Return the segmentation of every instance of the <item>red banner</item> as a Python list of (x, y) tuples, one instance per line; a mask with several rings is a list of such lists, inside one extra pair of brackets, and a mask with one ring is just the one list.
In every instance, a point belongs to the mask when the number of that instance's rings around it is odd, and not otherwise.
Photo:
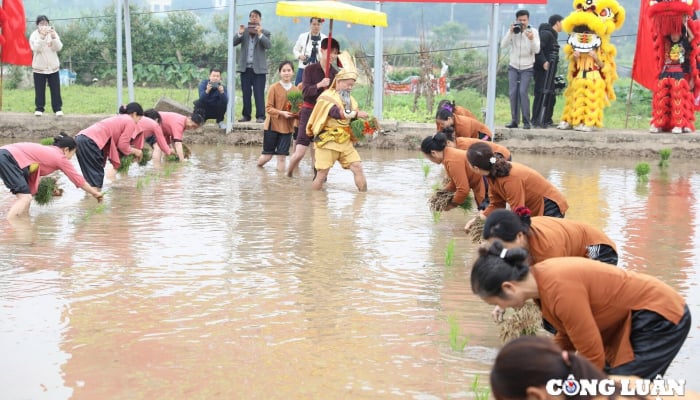
[(4, 18), (0, 21), (2, 32), (2, 48), (0, 49), (1, 55), (0, 62), (18, 65), (31, 66), (32, 62), (32, 52), (28, 41), (25, 35), (26, 24), (25, 23), (25, 11), (21, 0), (2, 0), (2, 13), (0, 17)]

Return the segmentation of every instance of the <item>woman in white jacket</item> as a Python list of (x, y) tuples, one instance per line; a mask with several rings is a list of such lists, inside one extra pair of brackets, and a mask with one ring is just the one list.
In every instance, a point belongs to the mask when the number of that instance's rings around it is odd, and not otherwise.
[(294, 57), (299, 60), (297, 73), (295, 81), (295, 86), (299, 84), (302, 80), (304, 68), (308, 65), (318, 62), (318, 51), (320, 51), (320, 41), (327, 37), (319, 31), (321, 31), (321, 25), (324, 20), (320, 18), (312, 17), (310, 20), (310, 31), (300, 34), (293, 48)]
[(45, 97), (47, 82), (51, 93), (51, 103), (53, 111), (59, 116), (63, 116), (62, 107), (62, 101), (60, 91), (60, 84), (59, 71), (60, 65), (57, 52), (61, 50), (63, 45), (58, 35), (50, 24), (49, 18), (44, 15), (39, 15), (36, 20), (37, 29), (31, 33), (29, 41), (33, 54), (32, 68), (33, 72), (35, 91), (35, 115), (40, 116), (43, 114), (45, 105)]

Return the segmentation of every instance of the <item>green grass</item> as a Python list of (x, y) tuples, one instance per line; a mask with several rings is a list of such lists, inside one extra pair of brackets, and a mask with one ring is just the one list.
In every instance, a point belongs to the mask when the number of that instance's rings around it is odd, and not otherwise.
[(479, 383), (479, 375), (477, 374), (472, 382), (471, 388), (474, 394), (474, 400), (488, 400), (490, 397), (490, 388), (488, 385), (484, 386)]
[[(432, 112), (428, 112), (425, 98), (421, 97), (418, 102), (418, 110), (412, 111), (414, 95), (384, 95), (383, 119), (410, 122), (434, 122), (435, 107), (440, 99), (446, 98), (455, 100), (457, 104), (467, 107), (480, 117), (486, 106), (486, 98), (473, 89), (449, 92), (446, 96), (435, 96)], [(648, 129), (651, 106), (651, 97), (648, 91), (635, 84), (632, 91), (632, 101), (628, 118), (626, 99), (630, 83), (630, 78), (619, 80), (615, 87), (618, 98), (611, 106), (605, 109), (604, 123), (606, 128), (617, 129)], [(60, 88), (66, 114), (113, 114), (117, 111), (116, 96), (116, 89), (111, 87), (73, 85)], [(153, 107), (160, 98), (164, 96), (190, 107), (198, 95), (196, 89), (156, 88), (134, 87), (135, 101), (139, 102), (145, 109)], [(4, 89), (2, 111), (33, 113), (34, 109), (34, 88), (24, 89)], [(496, 126), (502, 126), (510, 121), (510, 109), (508, 97), (503, 96), (496, 97), (494, 120)], [(363, 110), (370, 111), (374, 108), (367, 103), (369, 87), (357, 85), (353, 95)], [(564, 97), (558, 96), (554, 112), (554, 121), (558, 121), (564, 105)], [(234, 119), (239, 119), (242, 106), (240, 89), (236, 91), (236, 115)], [(128, 103), (128, 92), (124, 90), (123, 101)]]

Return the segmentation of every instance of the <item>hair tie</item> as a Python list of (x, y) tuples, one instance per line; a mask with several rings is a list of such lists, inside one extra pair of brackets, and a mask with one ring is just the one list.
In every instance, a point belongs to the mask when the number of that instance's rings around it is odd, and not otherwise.
[(500, 258), (505, 259), (506, 255), (507, 255), (508, 249), (504, 248), (504, 250), (503, 248), (500, 254)]
[(493, 156), (489, 158), (490, 165), (491, 164), (495, 164), (497, 160), (496, 161), (496, 157)]

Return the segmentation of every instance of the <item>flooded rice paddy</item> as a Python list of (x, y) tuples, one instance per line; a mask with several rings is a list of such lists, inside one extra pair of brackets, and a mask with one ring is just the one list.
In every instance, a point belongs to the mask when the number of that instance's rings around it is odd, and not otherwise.
[[(0, 399), (417, 399), (421, 400), (474, 398), (488, 384), (488, 372), (500, 344), (489, 307), (470, 293), (469, 273), (476, 249), (461, 229), (470, 216), (457, 209), (434, 218), (425, 203), (441, 174), (441, 166), (425, 165), (419, 152), (361, 149), (370, 192), (357, 194), (350, 171), (333, 168), (324, 192), (311, 192), (311, 165), (307, 157), (296, 177), (290, 179), (274, 170), (275, 159), (263, 169), (255, 167), (260, 148), (193, 146), (194, 158), (184, 165), (133, 167), (129, 173), (106, 180), (107, 195), (103, 206), (70, 185), (63, 175), (60, 181), (66, 193), (49, 206), (32, 205), (30, 224), (11, 224), (3, 219), (15, 198), (2, 186), (0, 196)], [(584, 220), (603, 229), (618, 245), (622, 267), (655, 275), (679, 290), (686, 298), (696, 319), (700, 318), (700, 249), (699, 217), (700, 165), (673, 159), (664, 171), (653, 163), (649, 183), (638, 185), (634, 159), (579, 159), (517, 155), (513, 159), (531, 165), (562, 189), (571, 205), (567, 218)], [(689, 379), (689, 388), (700, 390), (689, 374), (699, 370), (700, 329), (697, 322), (667, 376)], [(450, 328), (467, 343), (462, 352), (450, 345)], [(449, 243), (454, 243), (454, 262), (446, 264)]]

